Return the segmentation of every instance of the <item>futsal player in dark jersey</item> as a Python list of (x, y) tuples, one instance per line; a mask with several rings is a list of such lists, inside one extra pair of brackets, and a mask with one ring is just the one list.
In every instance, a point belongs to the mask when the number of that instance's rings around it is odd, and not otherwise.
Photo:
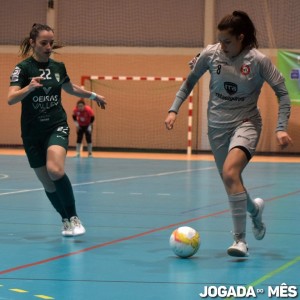
[(213, 45), (208, 45), (190, 64), (192, 69), (186, 80), (180, 88), (165, 120), (166, 129), (172, 129), (180, 107), (192, 90), (194, 86), (207, 70), (210, 74), (210, 93), (208, 101), (207, 117), (208, 121), (208, 137), (218, 170), (221, 176), (228, 198), (233, 221), (233, 245), (228, 248), (227, 253), (232, 256), (244, 257), (249, 255), (246, 239), (246, 219), (248, 211), (253, 224), (252, 230), (255, 238), (259, 241), (265, 237), (266, 227), (262, 219), (262, 215), (264, 208), (264, 201), (260, 198), (252, 199), (244, 185), (242, 177), (242, 173), (254, 154), (261, 132), (262, 122), (260, 113), (257, 104), (262, 86), (266, 82), (271, 86), (279, 100), (278, 122), (275, 135), (279, 145), (284, 148), (292, 144), (292, 140), (287, 131), (290, 109), (290, 99), (282, 76), (267, 56), (257, 50), (258, 46), (255, 27), (252, 21), (244, 11), (236, 11), (224, 17), (218, 24), (218, 34), (219, 42)]
[(69, 139), (69, 128), (66, 113), (62, 105), (61, 93), (62, 89), (73, 96), (95, 100), (101, 108), (105, 110), (106, 102), (104, 97), (95, 93), (85, 90), (71, 82), (66, 70), (64, 63), (56, 61), (50, 58), (52, 51), (60, 46), (55, 45), (53, 29), (47, 25), (39, 24), (33, 24), (29, 36), (24, 39), (20, 46), (21, 54), (25, 59), (16, 66), (11, 76), (8, 94), (8, 104), (12, 105), (21, 102), (22, 107), (21, 118), (21, 133), (24, 146), (29, 163), (44, 187), (46, 195), (63, 220), (62, 236), (75, 236), (85, 234), (85, 229), (77, 215), (75, 200), (71, 183), (65, 172), (65, 161)]

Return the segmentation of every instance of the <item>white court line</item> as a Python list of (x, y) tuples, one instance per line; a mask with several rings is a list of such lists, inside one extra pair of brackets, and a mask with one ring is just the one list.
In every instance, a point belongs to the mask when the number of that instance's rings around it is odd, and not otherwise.
[[(146, 178), (164, 176), (177, 174), (184, 173), (188, 173), (198, 171), (202, 171), (214, 169), (217, 167), (207, 167), (205, 168), (200, 168), (196, 169), (184, 170), (168, 172), (159, 173), (155, 174), (143, 175), (124, 177), (101, 180), (82, 183), (72, 184), (72, 186), (79, 186), (106, 183), (111, 182), (124, 181), (128, 180)], [(36, 189), (27, 189), (16, 191), (10, 192), (0, 193), (0, 196), (15, 194), (31, 192), (40, 191), (45, 189), (43, 188), (38, 188)]]
[(5, 179), (9, 177), (9, 175), (4, 174), (0, 174), (0, 179)]

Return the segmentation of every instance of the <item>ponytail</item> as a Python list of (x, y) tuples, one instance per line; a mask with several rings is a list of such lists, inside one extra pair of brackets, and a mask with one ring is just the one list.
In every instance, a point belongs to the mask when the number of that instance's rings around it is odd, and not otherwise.
[(243, 48), (247, 47), (254, 48), (258, 48), (258, 42), (256, 36), (256, 29), (253, 22), (252, 21), (246, 12), (242, 11), (235, 11), (231, 14), (226, 16), (222, 19), (218, 25), (218, 30), (225, 30), (229, 29), (231, 34), (237, 36), (241, 34), (245, 35), (244, 36), (243, 43)]
[[(41, 31), (45, 30), (54, 32), (54, 30), (49, 26), (45, 24), (42, 24), (34, 23), (29, 34), (29, 37), (24, 38), (20, 45), (20, 56), (24, 57), (28, 56), (30, 52), (32, 49), (30, 42), (30, 40), (36, 41), (36, 39)], [(54, 44), (53, 46), (53, 50), (54, 49), (62, 48), (63, 46), (58, 44)]]

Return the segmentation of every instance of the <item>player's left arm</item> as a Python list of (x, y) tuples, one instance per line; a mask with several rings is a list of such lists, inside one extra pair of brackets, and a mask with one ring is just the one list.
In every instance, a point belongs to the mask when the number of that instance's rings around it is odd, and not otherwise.
[(276, 136), (279, 146), (283, 149), (293, 143), (292, 139), (287, 132), (288, 122), (290, 115), (291, 107), (291, 103), (289, 95), (283, 77), (277, 69), (272, 63), (270, 59), (265, 57), (261, 62), (261, 73), (264, 79), (267, 81), (274, 91), (279, 101), (278, 118), (276, 130)]
[(84, 98), (85, 98), (96, 101), (98, 105), (99, 106), (103, 109), (105, 109), (106, 104), (105, 97), (97, 94), (93, 92), (89, 91), (86, 90), (77, 85), (73, 84), (72, 82), (68, 81), (69, 82), (65, 82), (62, 86), (63, 90), (69, 94), (70, 94), (77, 97)]
[(292, 139), (287, 132), (288, 121), (290, 116), (290, 112), (291, 108), (289, 95), (284, 82), (283, 82), (273, 87), (273, 89), (277, 97), (279, 100), (278, 123), (277, 121), (276, 135), (277, 141), (282, 150), (283, 149), (290, 145), (290, 144), (293, 145), (293, 141)]

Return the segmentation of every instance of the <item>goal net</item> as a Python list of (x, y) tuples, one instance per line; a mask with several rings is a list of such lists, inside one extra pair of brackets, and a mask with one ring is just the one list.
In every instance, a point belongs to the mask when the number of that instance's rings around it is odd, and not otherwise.
[[(191, 154), (192, 106), (192, 93), (180, 110), (184, 117), (177, 120), (173, 130), (169, 131), (165, 128), (164, 121), (172, 101), (184, 78), (180, 77), (115, 76), (83, 76), (81, 80), (83, 87), (104, 96), (107, 102), (106, 110), (95, 109), (94, 141), (93, 142), (94, 146), (103, 149), (132, 150), (163, 151), (186, 151)], [(96, 103), (91, 101), (90, 106), (97, 107)]]

